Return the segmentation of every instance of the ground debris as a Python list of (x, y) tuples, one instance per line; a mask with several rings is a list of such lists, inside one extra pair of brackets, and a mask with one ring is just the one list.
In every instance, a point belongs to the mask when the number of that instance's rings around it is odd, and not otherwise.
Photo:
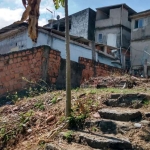
[(143, 86), (148, 86), (148, 82), (150, 87), (150, 82), (149, 82), (150, 80), (149, 79), (141, 78), (134, 77), (134, 76), (125, 75), (123, 76), (114, 76), (98, 77), (92, 77), (87, 81), (83, 82), (80, 87), (83, 88), (87, 88), (91, 87), (98, 88), (105, 88), (109, 87), (124, 88), (133, 88), (135, 86), (141, 86), (142, 83)]
[[(0, 108), (0, 149), (15, 150), (45, 150), (45, 147), (48, 143), (56, 145), (56, 148), (64, 149), (69, 150), (74, 150), (78, 149), (83, 150), (94, 150), (89, 143), (84, 143), (84, 140), (91, 140), (92, 143), (91, 136), (93, 140), (94, 134), (98, 136), (99, 143), (103, 144), (106, 137), (109, 142), (112, 138), (112, 133), (115, 139), (122, 139), (122, 137), (129, 139), (130, 143), (136, 148), (144, 146), (145, 149), (150, 146), (149, 144), (150, 138), (149, 134), (150, 130), (149, 117), (150, 107), (149, 103), (150, 98), (149, 94), (150, 90), (148, 89), (144, 92), (142, 88), (140, 90), (136, 87), (132, 89), (106, 88), (108, 89), (84, 88), (79, 88), (72, 90), (72, 115), (70, 119), (65, 117), (65, 91), (59, 91), (49, 92), (33, 97), (28, 97), (17, 101), (12, 105), (5, 105)], [(66, 131), (66, 137), (68, 138), (76, 131), (74, 130), (81, 131), (81, 130), (89, 136), (83, 137), (85, 136), (80, 135), (81, 143), (66, 143), (67, 141), (62, 140), (58, 133)], [(68, 132), (68, 121), (72, 120), (72, 124), (76, 125), (72, 132)], [(141, 107), (135, 108), (130, 106), (137, 104), (136, 103), (141, 104)], [(132, 115), (138, 115), (136, 116), (142, 120), (134, 119), (132, 123)], [(141, 124), (141, 128), (137, 128), (133, 125), (137, 123)], [(99, 112), (99, 110), (106, 110), (107, 108), (108, 112)], [(53, 99), (53, 103), (49, 104)], [(117, 111), (110, 112), (115, 109)], [(112, 118), (108, 118), (111, 114)], [(133, 109), (136, 109), (135, 112), (133, 112)], [(79, 141), (77, 137), (76, 142)], [(125, 90), (128, 93), (124, 93)], [(72, 129), (69, 127), (70, 131)]]

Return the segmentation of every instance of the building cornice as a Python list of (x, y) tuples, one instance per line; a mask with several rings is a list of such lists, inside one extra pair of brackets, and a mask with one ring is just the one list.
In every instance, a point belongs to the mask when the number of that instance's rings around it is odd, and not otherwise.
[(117, 25), (103, 27), (96, 27), (95, 30), (100, 30), (113, 28), (120, 27), (122, 27), (126, 30), (130, 32), (131, 32), (131, 29), (125, 26), (120, 24), (115, 24)]

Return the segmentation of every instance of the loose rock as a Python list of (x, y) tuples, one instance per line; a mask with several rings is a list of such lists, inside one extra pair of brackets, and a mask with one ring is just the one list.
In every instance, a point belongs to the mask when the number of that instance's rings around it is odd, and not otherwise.
[(133, 125), (137, 128), (141, 128), (142, 125), (138, 123), (136, 123)]
[(55, 117), (56, 116), (52, 115), (50, 116), (46, 119), (46, 123), (49, 123), (55, 119)]

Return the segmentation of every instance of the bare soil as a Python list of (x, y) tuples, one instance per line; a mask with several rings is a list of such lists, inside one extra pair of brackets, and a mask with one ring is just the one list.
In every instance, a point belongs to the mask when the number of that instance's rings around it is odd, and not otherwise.
[[(51, 139), (49, 137), (52, 130), (58, 127), (64, 122), (65, 118), (65, 91), (52, 91), (54, 92), (49, 92), (36, 97), (20, 99), (13, 105), (5, 105), (0, 108), (0, 150), (45, 150), (45, 143), (54, 143), (62, 149), (69, 149), (73, 150), (77, 149), (84, 150), (92, 150), (93, 148), (74, 143), (69, 144), (62, 140), (57, 136)], [(125, 89), (113, 88), (97, 89), (93, 88), (72, 90), (72, 109), (77, 112), (75, 114), (80, 114), (82, 110), (78, 104), (78, 100), (84, 105), (84, 109), (88, 110), (89, 116), (88, 120), (96, 119), (93, 115), (101, 108), (111, 108), (104, 104), (105, 100), (113, 93), (120, 93), (124, 94), (129, 93), (144, 93), (148, 94), (150, 91), (150, 89), (146, 87), (145, 88), (139, 87), (135, 87), (132, 89)], [(147, 150), (149, 150), (150, 146), (150, 127), (148, 126), (136, 129), (131, 130), (125, 133), (114, 135), (115, 136), (120, 137), (124, 136), (129, 139), (132, 144), (136, 146), (136, 148)], [(139, 109), (142, 113), (146, 112), (150, 112), (150, 104), (146, 103)], [(149, 120), (148, 118), (142, 118)], [(122, 109), (120, 107), (120, 112)], [(98, 119), (102, 118), (97, 118)]]

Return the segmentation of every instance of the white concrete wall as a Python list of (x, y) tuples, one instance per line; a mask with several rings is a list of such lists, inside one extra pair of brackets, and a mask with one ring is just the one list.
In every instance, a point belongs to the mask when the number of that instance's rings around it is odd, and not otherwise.
[[(52, 38), (48, 33), (39, 32), (38, 41), (37, 39), (37, 44), (33, 43), (32, 42), (30, 38), (28, 38), (28, 46), (27, 46), (28, 48), (35, 47), (42, 45), (47, 45), (51, 47), (52, 49), (57, 50), (61, 52), (61, 57), (65, 59), (66, 58), (65, 43), (65, 39), (63, 37), (59, 38), (55, 37)], [(75, 42), (70, 42), (70, 52), (71, 60), (77, 62), (78, 62), (78, 58), (80, 57), (84, 57), (90, 59), (92, 59), (92, 52), (90, 48), (86, 48), (85, 46), (80, 46), (82, 45), (75, 44)]]
[(29, 48), (27, 46), (28, 41), (27, 43), (28, 38), (27, 34), (27, 30), (26, 30), (24, 31), (23, 31), (14, 35), (11, 35), (3, 40), (0, 41), (0, 54), (5, 54), (13, 51), (17, 51)]
[[(21, 39), (25, 39), (26, 43), (26, 47), (25, 49), (29, 49), (33, 47), (36, 47), (42, 45), (47, 45), (51, 47), (52, 49), (57, 50), (61, 52), (61, 57), (65, 59), (66, 58), (65, 43), (65, 38), (63, 37), (58, 37), (57, 35), (51, 36), (49, 35), (51, 34), (46, 31), (42, 32), (40, 30), (38, 38), (37, 43), (33, 43), (29, 37), (28, 38), (27, 32), (26, 32), (19, 34)], [(91, 47), (85, 45), (79, 44), (73, 41), (70, 41), (70, 52), (71, 60), (77, 62), (78, 62), (79, 57), (83, 57), (85, 58), (92, 59), (92, 52)], [(96, 61), (98, 61), (105, 64), (112, 66), (119, 67), (111, 63), (112, 59), (106, 57), (106, 58), (102, 56), (98, 56), (98, 54), (96, 51)], [(17, 39), (14, 34), (14, 39)], [(23, 50), (24, 49), (19, 49), (19, 50)], [(10, 50), (6, 51), (9, 52), (10, 52)], [(0, 42), (0, 44), (2, 43), (4, 42)], [(7, 39), (6, 40), (7, 42)]]
[(101, 63), (111, 66), (121, 68), (121, 65), (120, 65), (116, 63), (112, 63), (112, 61), (116, 61), (114, 60), (109, 58), (102, 55), (98, 55), (98, 61)]
[[(72, 43), (70, 43), (70, 59), (73, 61), (78, 62), (78, 58), (80, 57), (84, 57), (90, 59), (92, 59), (92, 52), (91, 50), (80, 46)], [(65, 44), (64, 40), (59, 39), (57, 38), (53, 38), (52, 49), (59, 50), (61, 53), (61, 57), (65, 59), (66, 57)]]

